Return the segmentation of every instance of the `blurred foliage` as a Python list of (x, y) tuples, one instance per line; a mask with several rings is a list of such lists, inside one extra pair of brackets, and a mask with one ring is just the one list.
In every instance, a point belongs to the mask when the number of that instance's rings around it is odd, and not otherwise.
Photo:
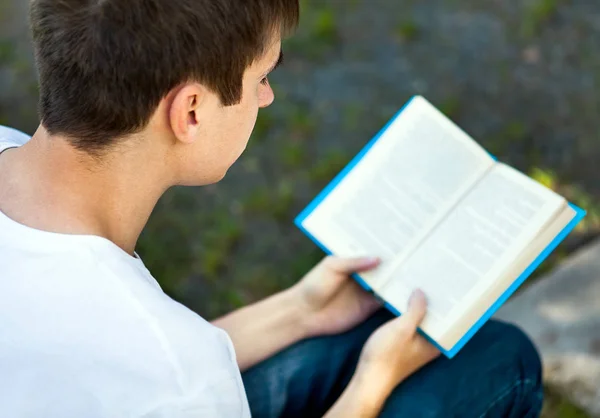
[(325, 185), (325, 184), (333, 179), (335, 175), (339, 173), (346, 164), (350, 162), (351, 156), (340, 150), (332, 150), (318, 161), (312, 168), (309, 174), (309, 178), (313, 181), (315, 185), (320, 187)]
[(578, 407), (574, 405), (550, 388), (545, 388), (545, 399), (544, 408), (542, 412), (542, 418), (587, 418), (590, 416)]
[(251, 143), (259, 142), (266, 137), (269, 131), (273, 126), (275, 122), (274, 119), (268, 109), (267, 109), (260, 112), (255, 125), (254, 129), (252, 133)]
[(580, 232), (587, 231), (600, 231), (600, 203), (598, 199), (588, 193), (580, 187), (575, 185), (562, 183), (554, 171), (533, 167), (529, 173), (532, 178), (563, 196), (569, 201), (582, 208), (587, 212), (586, 216), (575, 229)]
[(570, 202), (587, 211), (586, 217), (576, 226), (575, 235), (572, 235), (562, 242), (550, 256), (540, 266), (534, 273), (531, 278), (526, 284), (530, 285), (535, 279), (540, 277), (552, 270), (557, 264), (565, 259), (570, 253), (574, 246), (570, 241), (586, 234), (592, 236), (597, 236), (600, 232), (600, 202), (595, 198), (581, 188), (574, 185), (561, 182), (556, 174), (550, 170), (544, 169), (537, 167), (533, 167), (528, 174), (538, 182), (562, 195)]
[(404, 20), (399, 23), (396, 29), (396, 34), (401, 41), (408, 42), (414, 40), (419, 36), (419, 28), (417, 23), (413, 20)]
[(327, 2), (311, 2), (304, 0), (300, 0), (302, 23), (297, 33), (285, 42), (285, 49), (291, 53), (301, 56), (312, 61), (318, 61), (325, 58), (335, 45), (338, 40), (338, 30), (333, 7)]
[(460, 101), (458, 97), (448, 97), (437, 105), (438, 109), (448, 117), (454, 121), (458, 118), (461, 107)]
[(530, 2), (526, 8), (522, 21), (522, 26), (521, 30), (523, 35), (528, 38), (529, 38), (537, 34), (550, 19), (558, 12), (559, 3), (565, 0), (535, 0)]
[(0, 65), (8, 65), (14, 62), (16, 58), (16, 52), (15, 50), (14, 41), (9, 39), (0, 39)]

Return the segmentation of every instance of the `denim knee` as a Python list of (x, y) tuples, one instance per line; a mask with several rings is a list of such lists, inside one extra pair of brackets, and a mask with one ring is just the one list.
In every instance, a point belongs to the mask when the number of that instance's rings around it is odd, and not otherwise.
[(514, 370), (512, 381), (506, 382), (506, 387), (496, 394), (496, 398), (491, 400), (486, 414), (481, 416), (495, 416), (493, 411), (507, 403), (512, 404), (518, 411), (515, 416), (532, 417), (537, 417), (542, 407), (543, 399), (543, 393), (542, 364), (539, 352), (529, 337), (518, 326), (498, 321), (490, 321), (487, 327), (483, 328), (483, 332), (488, 334), (486, 340), (495, 342), (494, 352), (503, 353), (506, 370)]
[(514, 365), (520, 368), (524, 379), (530, 380), (541, 384), (542, 376), (542, 362), (538, 351), (531, 339), (516, 325), (498, 321), (489, 321), (487, 332), (495, 334), (495, 338), (496, 344), (500, 344), (507, 358), (511, 359)]

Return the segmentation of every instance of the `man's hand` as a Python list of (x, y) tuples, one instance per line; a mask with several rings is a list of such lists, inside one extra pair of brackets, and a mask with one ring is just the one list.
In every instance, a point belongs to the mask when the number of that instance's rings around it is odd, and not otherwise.
[(320, 263), (299, 282), (295, 285), (266, 299), (244, 307), (211, 322), (226, 331), (229, 335), (235, 348), (237, 360), (241, 370), (246, 370), (292, 344), (308, 337), (342, 332), (361, 322), (373, 313), (379, 305), (375, 299), (349, 278), (349, 273), (369, 270), (378, 265), (378, 259), (345, 259), (329, 257)]
[(416, 291), (411, 298), (407, 312), (381, 326), (370, 337), (364, 347), (355, 373), (350, 383), (340, 398), (327, 414), (326, 418), (334, 418), (352, 416), (356, 416), (373, 418), (378, 416), (386, 400), (396, 386), (421, 367), (435, 359), (440, 354), (438, 350), (417, 333), (417, 328), (425, 316), (426, 312), (426, 300), (422, 292)]
[(380, 306), (379, 302), (348, 276), (352, 273), (366, 271), (377, 267), (379, 260), (375, 258), (342, 258), (329, 256), (318, 264), (297, 284), (292, 288), (297, 297), (303, 312), (303, 320), (307, 336), (315, 336), (341, 333), (350, 329), (362, 322), (377, 310)]
[(374, 332), (367, 341), (361, 354), (357, 371), (359, 378), (369, 380), (371, 385), (375, 380), (388, 387), (390, 391), (410, 375), (427, 363), (439, 356), (440, 352), (423, 337), (417, 333), (417, 328), (425, 317), (427, 303), (424, 294), (418, 289), (412, 294), (407, 312), (383, 325)]

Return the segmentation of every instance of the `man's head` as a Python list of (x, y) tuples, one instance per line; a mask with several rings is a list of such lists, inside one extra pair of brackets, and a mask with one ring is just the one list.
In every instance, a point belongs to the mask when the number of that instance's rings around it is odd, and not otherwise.
[(95, 156), (101, 156), (132, 136), (158, 136), (167, 143), (171, 141), (180, 169), (177, 182), (189, 184), (218, 180), (243, 151), (254, 125), (258, 109), (269, 105), (273, 99), (273, 93), (266, 79), (268, 73), (280, 58), (281, 37), (297, 25), (299, 9), (297, 0), (32, 0), (30, 16), (35, 50), (40, 79), (40, 114), (43, 125), (50, 135), (66, 137), (76, 148)]

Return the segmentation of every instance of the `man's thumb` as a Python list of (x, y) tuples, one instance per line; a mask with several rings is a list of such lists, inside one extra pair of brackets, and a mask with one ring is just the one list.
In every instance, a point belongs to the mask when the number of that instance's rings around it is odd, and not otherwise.
[(412, 326), (418, 327), (425, 317), (427, 312), (427, 302), (425, 294), (418, 288), (417, 290), (413, 291), (408, 303), (408, 308), (405, 314), (404, 313), (405, 320), (409, 321)]
[(329, 256), (324, 260), (324, 264), (331, 269), (337, 272), (347, 274), (369, 270), (374, 268), (381, 262), (377, 257), (339, 257)]

